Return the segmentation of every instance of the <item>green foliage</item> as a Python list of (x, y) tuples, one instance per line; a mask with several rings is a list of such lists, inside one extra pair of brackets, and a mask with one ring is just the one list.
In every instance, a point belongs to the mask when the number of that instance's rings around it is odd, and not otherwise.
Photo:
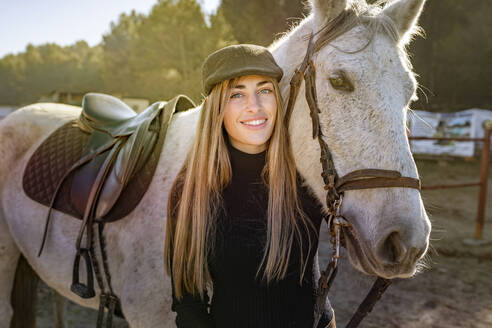
[(84, 41), (80, 41), (68, 47), (61, 47), (55, 44), (47, 44), (40, 46), (27, 45), (25, 52), (18, 55), (8, 55), (0, 60), (0, 103), (13, 104), (19, 104), (37, 101), (43, 95), (55, 90), (79, 90), (88, 91), (102, 89), (103, 83), (100, 74), (100, 65), (101, 49), (97, 47), (92, 48)]
[[(109, 33), (104, 35), (102, 43), (95, 47), (89, 47), (86, 42), (80, 41), (65, 48), (52, 43), (39, 46), (28, 45), (24, 52), (17, 55), (8, 55), (0, 59), (0, 103), (17, 105), (35, 102), (42, 96), (54, 91), (83, 92), (95, 91), (111, 93), (124, 96), (143, 97), (152, 101), (171, 98), (179, 93), (190, 95), (195, 101), (201, 101), (201, 66), (206, 56), (217, 49), (236, 42), (269, 45), (278, 34), (288, 30), (290, 24), (307, 13), (301, 1), (281, 0), (224, 0), (216, 13), (206, 18), (196, 0), (159, 0), (148, 15), (133, 13), (120, 15), (118, 21), (111, 24)], [(428, 2), (420, 22), (427, 35), (427, 39), (417, 38), (411, 45), (412, 61), (419, 76), (419, 80), (429, 99), (419, 92), (420, 100), (412, 107), (422, 109), (440, 111), (452, 111), (473, 107), (492, 108), (492, 66), (488, 64), (492, 55), (492, 39), (490, 33), (489, 23), (492, 12), (492, 2), (488, 0), (470, 0), (466, 1), (440, 0)]]
[(118, 93), (132, 96), (134, 92), (136, 77), (135, 68), (130, 65), (132, 52), (137, 35), (137, 29), (144, 19), (144, 16), (136, 13), (133, 10), (130, 15), (121, 14), (117, 23), (111, 23), (111, 29), (109, 34), (103, 36), (102, 49), (102, 76), (107, 90), (111, 93)]
[(225, 17), (231, 26), (234, 37), (241, 43), (253, 43), (268, 46), (279, 34), (288, 30), (289, 26), (295, 18), (302, 18), (306, 11), (304, 7), (303, 1), (281, 0), (256, 1), (232, 0), (222, 0), (221, 7)]
[(23, 63), (18, 56), (12, 55), (8, 55), (0, 60), (0, 103), (5, 104), (18, 104), (22, 96), (23, 91), (21, 85), (24, 78), (23, 71)]
[(210, 16), (210, 21), (211, 25), (210, 30), (210, 39), (212, 51), (214, 51), (229, 45), (238, 43), (235, 38), (233, 34), (232, 28), (225, 18), (223, 8), (219, 7), (216, 13)]
[(200, 78), (201, 65), (210, 48), (206, 41), (209, 28), (207, 26), (200, 6), (193, 0), (182, 0), (177, 2), (170, 0), (163, 0), (154, 6), (151, 13), (138, 28), (137, 35), (132, 52), (131, 65), (137, 73), (136, 78), (140, 83), (136, 86), (140, 92), (144, 91), (153, 99), (171, 97), (184, 90), (196, 100), (200, 94)]
[(410, 49), (413, 54), (413, 60), (415, 71), (420, 75), (419, 81), (428, 98), (419, 93), (419, 101), (412, 107), (433, 111), (450, 112), (473, 107), (492, 108), (492, 66), (488, 64), (492, 55), (492, 40), (490, 36), (490, 17), (492, 13), (492, 5), (491, 1), (477, 0), (460, 1), (449, 0), (429, 1), (421, 18), (420, 23), (426, 33), (426, 39), (416, 39)]
[(135, 13), (121, 14), (117, 22), (111, 24), (109, 33), (103, 36), (102, 44), (91, 48), (83, 40), (69, 47), (61, 47), (55, 44), (47, 44), (39, 46), (28, 45), (25, 52), (17, 55), (10, 55), (0, 59), (0, 104), (22, 104), (35, 102), (42, 96), (54, 91), (83, 92), (95, 91), (105, 92), (130, 97), (143, 97), (153, 101), (171, 98), (180, 93), (189, 95), (196, 101), (201, 101), (201, 65), (208, 54), (219, 48), (236, 42), (232, 36), (231, 29), (220, 11), (209, 17), (210, 23), (206, 23), (205, 16), (196, 0), (159, 0), (148, 16)]
[(206, 22), (203, 12), (196, 0), (160, 0), (153, 8), (150, 14), (138, 24), (129, 51), (129, 66), (132, 70), (134, 78), (133, 89), (138, 95), (142, 95), (153, 100), (168, 99), (180, 93), (187, 94), (197, 101), (201, 100), (201, 66), (207, 55), (216, 49), (235, 42), (229, 33), (225, 34), (229, 29), (227, 24), (219, 12), (210, 18), (210, 27)]

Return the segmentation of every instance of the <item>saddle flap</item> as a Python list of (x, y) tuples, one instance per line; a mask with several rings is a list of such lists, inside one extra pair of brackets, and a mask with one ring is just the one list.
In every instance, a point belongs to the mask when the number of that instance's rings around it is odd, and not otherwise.
[[(104, 217), (108, 214), (119, 199), (120, 195), (127, 185), (132, 176), (139, 171), (150, 155), (157, 141), (158, 133), (165, 135), (174, 112), (186, 110), (194, 106), (193, 102), (188, 98), (184, 96), (178, 96), (166, 103), (155, 103), (143, 113), (138, 116), (143, 119), (134, 121), (137, 125), (135, 132), (132, 133), (121, 149), (113, 166), (105, 181), (100, 194), (96, 210), (96, 219), (100, 219)], [(150, 127), (155, 119), (160, 127), (154, 130)], [(159, 120), (155, 113), (161, 113), (161, 124)], [(114, 130), (115, 133), (122, 134), (123, 130), (120, 131)], [(131, 125), (127, 125), (125, 128), (131, 127)]]
[(145, 124), (140, 126), (138, 130), (129, 137), (118, 154), (114, 164), (105, 181), (100, 194), (98, 201), (95, 218), (99, 220), (107, 214), (116, 203), (121, 193), (131, 178), (138, 169), (138, 163), (145, 163), (151, 151), (154, 147), (157, 139), (157, 132), (148, 130), (150, 124)]
[[(71, 188), (71, 193), (72, 204), (80, 216), (82, 216), (86, 207), (87, 201), (89, 197), (90, 191), (99, 171), (107, 156), (110, 151), (105, 151), (97, 156), (86, 164), (75, 170), (72, 181)], [(100, 131), (94, 131), (90, 138), (88, 143), (85, 148), (82, 158), (86, 156), (90, 156), (100, 145), (114, 142), (112, 137)]]

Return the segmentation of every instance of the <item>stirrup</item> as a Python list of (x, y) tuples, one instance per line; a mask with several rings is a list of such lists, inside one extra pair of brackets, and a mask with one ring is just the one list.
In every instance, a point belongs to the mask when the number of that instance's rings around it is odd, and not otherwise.
[[(73, 278), (71, 288), (70, 288), (72, 292), (85, 299), (94, 297), (95, 295), (92, 266), (91, 261), (89, 250), (85, 248), (82, 248), (77, 251), (74, 262), (73, 273)], [(79, 275), (79, 266), (80, 260), (81, 254), (85, 260), (87, 275), (87, 286), (80, 282)]]

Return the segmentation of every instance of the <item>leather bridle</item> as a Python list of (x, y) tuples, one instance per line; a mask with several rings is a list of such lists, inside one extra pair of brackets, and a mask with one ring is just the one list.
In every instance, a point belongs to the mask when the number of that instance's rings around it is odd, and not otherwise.
[[(290, 91), (284, 121), (288, 128), (290, 119), (303, 78), (305, 82), (305, 96), (309, 107), (313, 130), (313, 139), (318, 139), (321, 151), (320, 161), (322, 166), (322, 178), (327, 192), (326, 197), (326, 203), (328, 210), (328, 225), (332, 236), (333, 254), (330, 262), (322, 273), (318, 283), (317, 298), (315, 309), (315, 318), (313, 327), (317, 327), (320, 318), (323, 312), (328, 292), (337, 272), (341, 241), (341, 232), (354, 236), (352, 225), (341, 215), (341, 210), (344, 191), (353, 190), (396, 187), (420, 189), (420, 179), (402, 176), (400, 172), (392, 170), (374, 169), (362, 169), (351, 172), (341, 177), (338, 177), (330, 150), (323, 138), (319, 117), (320, 110), (318, 106), (315, 79), (315, 68), (312, 58), (315, 51), (314, 34), (310, 34), (308, 46), (304, 59), (299, 68), (297, 68), (290, 82)], [(390, 280), (378, 277), (371, 290), (353, 316), (346, 328), (355, 328), (372, 309), (374, 305), (391, 283)]]

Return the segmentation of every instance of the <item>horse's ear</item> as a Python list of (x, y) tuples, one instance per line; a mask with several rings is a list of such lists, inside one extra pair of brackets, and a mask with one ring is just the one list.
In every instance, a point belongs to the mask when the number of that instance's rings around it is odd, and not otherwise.
[(326, 25), (326, 23), (340, 14), (347, 6), (347, 0), (310, 0), (310, 3), (316, 24), (316, 28), (319, 29)]
[(391, 18), (395, 23), (401, 40), (405, 43), (409, 41), (411, 36), (417, 27), (417, 22), (419, 18), (426, 0), (396, 0), (383, 9), (383, 13), (387, 16)]

